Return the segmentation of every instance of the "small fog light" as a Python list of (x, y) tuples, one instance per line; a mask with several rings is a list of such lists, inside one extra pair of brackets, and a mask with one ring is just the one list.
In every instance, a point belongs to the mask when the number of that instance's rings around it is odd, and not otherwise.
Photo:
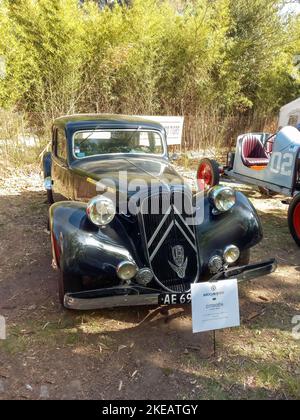
[(220, 256), (216, 255), (212, 257), (211, 258), (208, 265), (209, 269), (212, 274), (215, 274), (221, 271), (223, 267), (223, 260)]
[(153, 274), (151, 270), (148, 268), (141, 268), (143, 269), (139, 270), (136, 276), (136, 281), (140, 284), (145, 286), (151, 282), (153, 278)]
[(224, 259), (228, 264), (232, 264), (236, 262), (240, 256), (240, 252), (239, 248), (234, 245), (229, 245), (224, 251)]
[(122, 280), (127, 281), (131, 279), (136, 275), (137, 271), (137, 266), (133, 263), (129, 261), (124, 261), (119, 264), (116, 270), (117, 274), (118, 277)]

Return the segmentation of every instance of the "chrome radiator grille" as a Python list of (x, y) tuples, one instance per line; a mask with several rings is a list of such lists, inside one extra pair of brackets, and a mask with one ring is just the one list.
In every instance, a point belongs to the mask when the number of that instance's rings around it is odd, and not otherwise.
[(198, 277), (199, 268), (198, 257), (194, 226), (187, 224), (187, 219), (191, 216), (180, 209), (180, 212), (174, 204), (174, 198), (168, 194), (163, 193), (155, 197), (159, 202), (159, 209), (158, 214), (151, 214), (151, 201), (153, 197), (149, 197), (144, 200), (141, 207), (141, 215), (142, 231), (144, 235), (144, 243), (148, 253), (149, 264), (153, 271), (157, 282), (166, 290), (172, 292), (185, 292), (189, 290), (192, 283), (196, 281)]

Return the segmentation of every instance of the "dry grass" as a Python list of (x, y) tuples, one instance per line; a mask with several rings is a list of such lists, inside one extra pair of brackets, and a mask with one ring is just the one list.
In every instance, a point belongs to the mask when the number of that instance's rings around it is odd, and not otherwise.
[[(286, 208), (277, 197), (265, 200), (253, 188), (240, 185), (235, 186), (248, 195), (261, 215), (265, 233), (265, 240), (253, 250), (253, 261), (262, 260), (275, 256), (279, 263), (278, 271), (267, 278), (251, 282), (240, 287), (242, 327), (217, 332), (217, 356), (212, 356), (212, 338), (210, 334), (192, 335), (191, 330), (191, 320), (189, 310), (175, 309), (167, 320), (159, 312), (154, 318), (141, 322), (149, 313), (148, 308), (132, 309), (119, 309), (81, 313), (62, 311), (57, 303), (55, 280), (57, 276), (50, 269), (50, 250), (41, 245), (50, 241), (44, 230), (46, 219), (46, 208), (41, 180), (37, 174), (29, 177), (24, 173), (17, 173), (10, 178), (0, 179), (0, 213), (1, 217), (0, 238), (9, 249), (8, 254), (0, 267), (0, 295), (5, 297), (5, 305), (11, 307), (4, 313), (8, 318), (8, 338), (0, 343), (0, 378), (7, 387), (4, 396), (14, 398), (38, 398), (36, 391), (24, 391), (25, 384), (34, 384), (36, 388), (47, 382), (51, 398), (64, 398), (64, 392), (74, 380), (79, 378), (82, 385), (81, 398), (117, 398), (132, 399), (136, 398), (217, 399), (300, 399), (300, 342), (293, 338), (291, 321), (294, 315), (300, 314), (300, 296), (299, 292), (300, 270), (299, 262), (300, 252), (289, 234), (286, 222)], [(10, 246), (12, 229), (19, 234), (15, 247)], [(123, 389), (117, 391), (121, 380)]]

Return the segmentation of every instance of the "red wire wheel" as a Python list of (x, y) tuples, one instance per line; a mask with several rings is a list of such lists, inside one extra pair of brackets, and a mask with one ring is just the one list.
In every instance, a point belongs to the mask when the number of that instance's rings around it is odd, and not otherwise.
[(290, 204), (289, 208), (288, 217), (288, 222), (290, 231), (297, 245), (300, 246), (300, 194), (299, 194), (294, 197), (294, 198)]
[(206, 191), (208, 190), (219, 183), (220, 175), (219, 167), (218, 163), (214, 160), (213, 160), (205, 158), (200, 161), (197, 172), (197, 182), (199, 190), (200, 191)]

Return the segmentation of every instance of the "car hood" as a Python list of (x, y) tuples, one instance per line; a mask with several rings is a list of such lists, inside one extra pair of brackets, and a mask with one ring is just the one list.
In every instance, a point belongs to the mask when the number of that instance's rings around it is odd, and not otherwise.
[(170, 184), (174, 185), (183, 184), (183, 179), (166, 159), (161, 159), (142, 157), (119, 157), (117, 158), (113, 158), (93, 160), (84, 159), (78, 161), (72, 165), (72, 170), (80, 175), (97, 181), (101, 181), (101, 183), (110, 187), (115, 186), (116, 190), (120, 188), (120, 183), (125, 183), (135, 182), (138, 184), (140, 180), (143, 185), (147, 186), (161, 184), (161, 185)]

